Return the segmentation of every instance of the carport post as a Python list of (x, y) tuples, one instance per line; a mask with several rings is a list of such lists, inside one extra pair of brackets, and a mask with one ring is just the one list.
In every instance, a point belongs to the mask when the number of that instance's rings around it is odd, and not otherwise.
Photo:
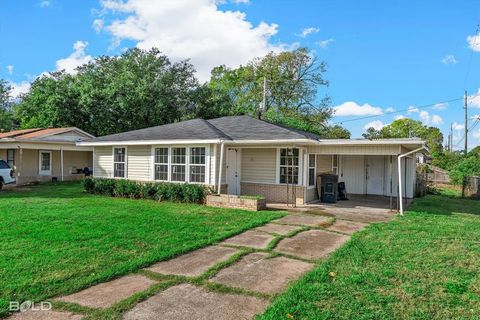
[(217, 195), (221, 193), (221, 183), (222, 171), (224, 152), (224, 140), (221, 140), (220, 156), (219, 167), (218, 185)]
[(401, 159), (411, 154), (416, 153), (422, 150), (429, 150), (424, 146), (421, 147), (416, 149), (408, 152), (407, 153), (398, 155), (398, 178), (399, 198), (399, 214), (403, 216), (403, 195), (402, 188), (403, 190), (402, 183), (401, 160)]
[(61, 181), (64, 181), (64, 160), (63, 145), (60, 150), (61, 162)]

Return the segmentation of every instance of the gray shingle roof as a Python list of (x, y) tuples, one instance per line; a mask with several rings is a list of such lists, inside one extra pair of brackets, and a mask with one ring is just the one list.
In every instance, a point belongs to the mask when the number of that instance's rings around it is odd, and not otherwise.
[(230, 116), (210, 120), (196, 119), (142, 129), (100, 137), (87, 141), (90, 142), (108, 142), (154, 140), (188, 140), (192, 139), (199, 140), (215, 139), (236, 140), (268, 140), (309, 139), (319, 139), (319, 136), (298, 130), (260, 120), (247, 116)]

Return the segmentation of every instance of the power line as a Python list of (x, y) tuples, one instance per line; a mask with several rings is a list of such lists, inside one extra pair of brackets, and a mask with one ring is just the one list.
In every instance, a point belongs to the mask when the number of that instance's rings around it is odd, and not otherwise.
[[(457, 101), (464, 99), (463, 97), (460, 98), (452, 99), (429, 104), (416, 107), (410, 107), (406, 109), (399, 110), (388, 112), (382, 113), (382, 114), (366, 116), (335, 122), (332, 124), (342, 124), (346, 122), (350, 122), (360, 120), (371, 118), (379, 117), (387, 115), (405, 112), (417, 109), (422, 109), (432, 107), (436, 105), (441, 104), (449, 103)], [(480, 93), (475, 94), (479, 96)]]

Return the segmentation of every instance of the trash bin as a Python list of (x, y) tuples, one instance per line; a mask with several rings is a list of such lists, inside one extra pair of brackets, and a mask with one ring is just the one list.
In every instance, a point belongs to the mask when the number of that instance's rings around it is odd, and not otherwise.
[(332, 174), (322, 174), (320, 175), (321, 179), (321, 187), (320, 192), (321, 190), (320, 198), (321, 202), (326, 203), (335, 203), (337, 202), (338, 192), (338, 175)]

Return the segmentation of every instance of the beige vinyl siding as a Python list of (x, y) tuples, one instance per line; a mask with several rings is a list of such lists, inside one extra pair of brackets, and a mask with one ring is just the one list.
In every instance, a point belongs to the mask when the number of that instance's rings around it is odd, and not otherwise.
[(331, 172), (332, 170), (332, 155), (317, 155), (316, 162), (316, 171), (317, 175), (321, 173)]
[(7, 160), (7, 149), (0, 149), (0, 160), (8, 161)]
[(135, 180), (142, 180), (144, 181), (152, 179), (151, 170), (151, 146), (128, 146), (127, 151), (127, 173), (128, 179)]
[(94, 176), (102, 178), (113, 178), (113, 161), (112, 146), (102, 146), (100, 147), (94, 147)]
[(260, 148), (253, 148), (249, 149), (242, 149), (241, 160), (241, 181), (244, 182), (269, 183), (276, 183), (276, 161), (277, 157), (275, 148), (268, 148), (264, 149)]
[(341, 154), (360, 155), (397, 155), (400, 151), (400, 147), (397, 145), (360, 145), (356, 146), (336, 145), (326, 145), (322, 146), (312, 146), (308, 147), (308, 153), (327, 154), (336, 154), (343, 155)]

